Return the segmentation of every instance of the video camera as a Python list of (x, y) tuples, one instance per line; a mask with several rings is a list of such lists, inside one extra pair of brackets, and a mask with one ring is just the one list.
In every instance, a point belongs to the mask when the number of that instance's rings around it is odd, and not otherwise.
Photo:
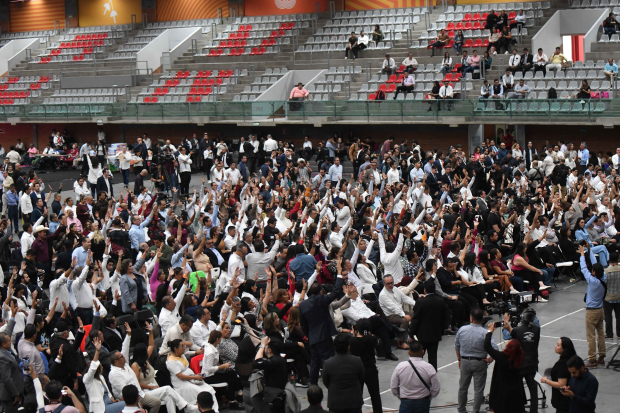
[(534, 292), (528, 291), (526, 292), (520, 292), (517, 294), (510, 294), (510, 292), (502, 292), (498, 293), (502, 301), (497, 301), (487, 305), (486, 309), (488, 314), (492, 315), (496, 314), (502, 316), (507, 312), (510, 316), (510, 323), (513, 328), (518, 326), (521, 319), (521, 315), (526, 308), (530, 305), (528, 304), (534, 301)]

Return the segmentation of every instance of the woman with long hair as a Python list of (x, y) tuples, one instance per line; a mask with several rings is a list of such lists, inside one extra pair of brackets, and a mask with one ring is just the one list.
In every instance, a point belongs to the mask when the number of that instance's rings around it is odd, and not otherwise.
[[(501, 291), (510, 291), (513, 295), (520, 291), (513, 286), (513, 278), (519, 278), (514, 276), (511, 270), (509, 270), (501, 260), (501, 252), (496, 247), (489, 252), (485, 250), (481, 250), (478, 258), (481, 271), (484, 278), (494, 280), (500, 283)], [(519, 280), (515, 280), (518, 285), (520, 283), (521, 288), (523, 287), (523, 283), (521, 279)]]
[(95, 262), (103, 260), (103, 256), (106, 245), (105, 241), (105, 237), (96, 221), (91, 224), (91, 231), (88, 235), (91, 240), (91, 249), (93, 252), (93, 259)]
[(598, 217), (597, 215), (594, 215), (586, 222), (584, 218), (580, 218), (578, 219), (574, 229), (576, 240), (584, 240), (588, 242), (589, 247), (595, 254), (599, 254), (598, 261), (606, 268), (609, 261), (609, 252), (604, 245), (594, 245), (587, 230), (589, 226), (591, 226)]
[(291, 341), (285, 340), (285, 333), (282, 329), (278, 315), (274, 313), (270, 313), (265, 316), (263, 325), (265, 333), (270, 339), (272, 343), (276, 343), (276, 346), (281, 353), (285, 353), (287, 357), (293, 359), (298, 376), (299, 385), (305, 386), (307, 385), (309, 376), (307, 365), (310, 364), (310, 359), (305, 357), (305, 353), (299, 350), (305, 346), (302, 342), (292, 343)]
[[(99, 359), (99, 353), (103, 342), (98, 338), (94, 338), (93, 343), (96, 350), (92, 360), (89, 364), (87, 369), (84, 373), (83, 382), (89, 397), (89, 407), (88, 411), (94, 413), (119, 413), (125, 408), (125, 402), (116, 400), (113, 396), (106, 383), (106, 380), (103, 374), (103, 367)], [(72, 357), (69, 353), (66, 357)]]
[(204, 383), (213, 384), (225, 382), (228, 384), (227, 389), (227, 398), (229, 401), (229, 410), (244, 410), (245, 408), (241, 403), (243, 396), (242, 389), (236, 373), (230, 363), (225, 362), (220, 365), (218, 346), (222, 339), (222, 332), (215, 330), (210, 332), (208, 341), (204, 348), (204, 357), (202, 363), (202, 368), (201, 373), (204, 378)]
[(567, 366), (567, 362), (572, 356), (576, 355), (576, 351), (570, 338), (565, 337), (561, 337), (557, 342), (555, 346), (555, 353), (560, 355), (560, 357), (551, 370), (550, 379), (544, 376), (542, 377), (541, 382), (547, 384), (552, 387), (552, 395), (551, 402), (552, 406), (556, 408), (556, 413), (565, 413), (569, 411), (570, 401), (569, 397), (562, 395), (559, 388), (566, 386), (571, 376)]
[(134, 274), (133, 269), (134, 265), (132, 259), (122, 259), (123, 255), (123, 250), (118, 251), (119, 258), (117, 263), (116, 272), (123, 275), (121, 275), (119, 283), (121, 291), (122, 301), (122, 311), (126, 314), (131, 314), (142, 309), (142, 306), (148, 302), (148, 291), (146, 281), (143, 276)]
[(520, 413), (525, 412), (524, 404), (526, 399), (524, 393), (523, 378), (519, 371), (523, 361), (524, 353), (518, 340), (514, 339), (508, 342), (503, 352), (495, 349), (492, 344), (492, 336), (495, 329), (495, 324), (490, 322), (484, 345), (485, 350), (495, 361), (489, 397), (489, 405), (490, 409), (496, 412), (509, 413)]
[(203, 381), (203, 377), (194, 373), (189, 367), (189, 363), (184, 354), (186, 348), (181, 339), (176, 339), (166, 343), (171, 351), (167, 358), (166, 365), (170, 374), (171, 382), (173, 387), (188, 403), (195, 404), (199, 393), (206, 391), (212, 394), (214, 402), (213, 410), (219, 412), (218, 406), (214, 389), (208, 384)]
[[(528, 282), (533, 289), (537, 292), (550, 288), (543, 283), (542, 274), (541, 270), (529, 264), (529, 259), (527, 256), (525, 243), (519, 243), (513, 258), (513, 264), (511, 269), (515, 275), (520, 277)], [(537, 298), (539, 302), (546, 302), (548, 301), (540, 296)]]

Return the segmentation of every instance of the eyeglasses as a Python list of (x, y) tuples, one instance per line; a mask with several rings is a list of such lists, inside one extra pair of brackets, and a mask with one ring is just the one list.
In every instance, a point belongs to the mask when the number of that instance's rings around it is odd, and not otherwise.
[(387, 283), (384, 283), (384, 285), (393, 285), (394, 283), (395, 282), (391, 282)]

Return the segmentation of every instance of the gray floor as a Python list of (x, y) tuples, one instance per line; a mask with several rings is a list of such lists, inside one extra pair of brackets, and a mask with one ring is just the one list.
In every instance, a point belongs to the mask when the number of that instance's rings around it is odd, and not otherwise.
[[(573, 285), (566, 285), (560, 281), (557, 285), (557, 291), (553, 293), (548, 303), (534, 305), (542, 327), (542, 336), (539, 349), (540, 371), (553, 366), (557, 358), (553, 348), (559, 337), (566, 336), (573, 340), (578, 354), (584, 358), (587, 354), (587, 345), (585, 333), (585, 308), (583, 297), (586, 290), (585, 280)], [(456, 407), (459, 376), (459, 371), (454, 350), (454, 336), (448, 336), (439, 344), (438, 371), (441, 384), (441, 394), (432, 401), (432, 408), (450, 412), (456, 412)], [(618, 412), (620, 403), (620, 387), (615, 380), (620, 380), (620, 373), (610, 369), (600, 368), (592, 371), (599, 381), (599, 391), (597, 399), (597, 412)], [(384, 411), (398, 411), (399, 401), (392, 394), (389, 386), (391, 375), (397, 362), (379, 360), (377, 364), (379, 369), (379, 377)], [(51, 184), (54, 190), (58, 190), (58, 183), (63, 182), (64, 189), (62, 197), (74, 196), (72, 190), (68, 191), (79, 174), (79, 171), (61, 171), (53, 173), (39, 173), (46, 185)], [(548, 386), (542, 385), (547, 392), (547, 408), (538, 410), (544, 412), (552, 412), (556, 411), (550, 405), (551, 392)], [(607, 347), (611, 353), (607, 356), (608, 360), (616, 349), (615, 344), (619, 341), (617, 337), (607, 340)], [(197, 174), (192, 176), (190, 188), (195, 185), (199, 192), (202, 175)], [(363, 412), (372, 412), (370, 400), (366, 391)], [(304, 389), (297, 388), (303, 407), (307, 406)], [(397, 350), (396, 354), (402, 362), (408, 357), (404, 350)], [(486, 393), (488, 394), (492, 373), (492, 364), (488, 373)], [(114, 184), (115, 194), (122, 188), (122, 184)], [(473, 398), (473, 383), (470, 389), (469, 399)], [(122, 179), (119, 174), (115, 174), (115, 183)], [(500, 342), (500, 333), (496, 331), (495, 339)], [(130, 184), (133, 190), (133, 175)], [(483, 409), (489, 407), (483, 404)]]

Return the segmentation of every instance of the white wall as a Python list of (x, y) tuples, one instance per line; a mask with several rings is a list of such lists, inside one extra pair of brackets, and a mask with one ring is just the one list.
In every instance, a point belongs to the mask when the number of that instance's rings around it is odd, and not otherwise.
[(162, 54), (175, 50), (175, 56), (178, 52), (175, 48), (181, 44), (186, 44), (189, 40), (189, 44), (179, 55), (188, 50), (191, 46), (191, 39), (201, 37), (201, 29), (193, 27), (191, 28), (181, 28), (167, 29), (158, 36), (137, 53), (137, 69), (144, 69), (148, 68), (154, 70), (160, 67)]
[(39, 38), (29, 38), (27, 39), (21, 39), (13, 40), (6, 44), (4, 47), (0, 48), (0, 76), (5, 74), (26, 58), (26, 49), (36, 50), (39, 46)]
[(591, 43), (597, 41), (596, 37), (603, 20), (609, 15), (609, 9), (570, 9), (557, 11), (538, 32), (532, 39), (532, 54), (536, 53), (538, 48), (542, 48), (549, 57), (557, 47), (563, 44), (563, 36), (580, 35), (584, 35), (583, 46), (584, 52), (589, 52), (591, 48)]

